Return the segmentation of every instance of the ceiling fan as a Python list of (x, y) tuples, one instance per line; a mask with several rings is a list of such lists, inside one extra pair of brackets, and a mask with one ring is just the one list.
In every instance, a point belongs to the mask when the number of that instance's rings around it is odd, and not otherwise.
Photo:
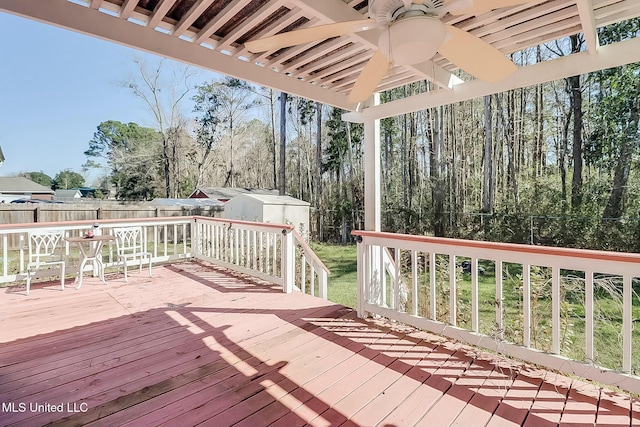
[(365, 66), (355, 83), (348, 97), (349, 103), (357, 103), (365, 100), (371, 95), (393, 65), (414, 65), (431, 59), (437, 52), (460, 68), (479, 79), (490, 82), (496, 82), (505, 78), (517, 70), (516, 65), (504, 56), (501, 52), (479, 38), (451, 25), (444, 24), (440, 19), (447, 13), (454, 15), (475, 15), (495, 9), (536, 2), (540, 0), (369, 0), (369, 19), (333, 23), (282, 33), (245, 43), (246, 48), (253, 53), (270, 51), (348, 34), (372, 30), (376, 30), (380, 33), (377, 45), (378, 49)]

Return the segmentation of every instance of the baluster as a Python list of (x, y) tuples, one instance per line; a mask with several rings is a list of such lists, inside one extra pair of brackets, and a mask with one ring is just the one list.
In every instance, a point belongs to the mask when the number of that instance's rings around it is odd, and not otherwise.
[(594, 340), (593, 336), (594, 330), (594, 282), (593, 278), (594, 274), (593, 271), (587, 270), (585, 273), (585, 354), (587, 363), (594, 363)]
[(632, 332), (633, 328), (632, 297), (632, 278), (628, 273), (623, 276), (623, 326), (622, 330), (623, 338), (623, 371), (627, 373), (631, 373), (632, 363)]
[(531, 268), (529, 264), (523, 265), (523, 337), (523, 345), (527, 348), (531, 346), (531, 293), (530, 278)]
[(416, 250), (411, 250), (412, 268), (412, 312), (413, 316), (418, 315), (418, 254)]
[(472, 329), (475, 333), (479, 331), (479, 313), (478, 290), (478, 258), (472, 258), (471, 263), (471, 283), (472, 305), (471, 309), (472, 325)]
[(430, 286), (430, 304), (431, 320), (437, 320), (436, 301), (436, 254), (431, 251), (429, 259)]
[(449, 256), (449, 264), (450, 286), (450, 290), (449, 294), (450, 300), (450, 317), (449, 321), (452, 326), (457, 326), (457, 293), (456, 270), (456, 256), (451, 254)]
[(497, 329), (496, 334), (497, 334), (496, 338), (502, 340), (503, 338), (503, 270), (503, 265), (502, 261), (495, 261), (495, 269), (496, 291), (496, 296), (495, 294), (496, 302), (496, 323)]
[(552, 297), (551, 301), (552, 307), (552, 352), (555, 354), (560, 354), (560, 288), (561, 276), (559, 267), (554, 266), (552, 269)]

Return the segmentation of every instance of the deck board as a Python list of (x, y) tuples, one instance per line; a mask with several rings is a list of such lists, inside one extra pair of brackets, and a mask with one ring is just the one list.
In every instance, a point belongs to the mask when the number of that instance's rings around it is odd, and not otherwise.
[[(154, 425), (251, 426), (415, 426), (537, 426), (596, 425), (618, 427), (639, 424), (640, 403), (627, 395), (516, 362), (382, 319), (361, 321), (351, 309), (298, 293), (286, 295), (277, 287), (203, 263), (188, 262), (154, 267), (152, 278), (134, 271), (127, 285), (120, 276), (110, 275), (107, 286), (88, 276), (78, 291), (69, 284), (63, 292), (53, 283), (33, 286), (30, 297), (25, 297), (23, 284), (0, 290), (0, 401), (6, 404), (0, 414), (0, 425), (15, 426), (49, 425), (126, 426)], [(27, 406), (34, 404), (68, 404), (61, 413)], [(68, 412), (82, 404), (83, 411)], [(6, 401), (16, 405), (14, 412)]]

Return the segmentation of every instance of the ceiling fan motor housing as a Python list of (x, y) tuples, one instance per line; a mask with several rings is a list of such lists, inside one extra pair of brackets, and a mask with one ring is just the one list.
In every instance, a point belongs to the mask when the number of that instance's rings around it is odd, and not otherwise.
[[(400, 13), (407, 11), (405, 4), (405, 0), (369, 0), (369, 17), (381, 23), (389, 23)], [(421, 4), (411, 5), (414, 7), (426, 8), (432, 15), (442, 16), (444, 13), (444, 0), (422, 0)]]
[(424, 15), (422, 16), (412, 16), (400, 19), (390, 24), (387, 30), (383, 31), (380, 36), (378, 43), (379, 50), (386, 55), (393, 64), (398, 65), (411, 65), (423, 62), (433, 57), (445, 40), (447, 33), (445, 25), (437, 18)]

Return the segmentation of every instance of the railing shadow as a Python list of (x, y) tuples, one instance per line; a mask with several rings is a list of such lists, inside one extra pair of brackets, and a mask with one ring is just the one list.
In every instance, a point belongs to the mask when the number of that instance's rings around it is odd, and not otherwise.
[[(0, 350), (0, 402), (87, 403), (86, 410), (75, 413), (43, 411), (3, 412), (3, 423), (10, 425), (197, 425), (342, 425), (371, 425), (357, 421), (362, 412), (346, 412), (340, 409), (342, 399), (360, 399), (370, 395), (368, 379), (384, 369), (394, 371), (394, 381), (385, 392), (359, 404), (371, 413), (362, 416), (374, 417), (377, 410), (386, 411), (377, 421), (382, 425), (410, 425), (419, 422), (431, 425), (447, 425), (466, 408), (487, 417), (497, 416), (512, 424), (549, 425), (549, 418), (558, 418), (565, 413), (596, 417), (591, 409), (569, 408), (565, 402), (572, 396), (556, 383), (522, 366), (444, 339), (395, 324), (358, 320), (353, 311), (337, 305), (298, 309), (239, 307), (220, 308), (167, 302), (163, 307), (9, 343)], [(358, 376), (332, 377), (324, 388), (350, 384), (339, 397), (311, 391), (310, 382), (329, 374), (335, 366), (309, 371), (304, 381), (286, 372), (295, 365), (305, 366), (319, 362), (314, 351), (343, 351), (347, 359), (356, 356), (367, 364), (361, 382), (351, 382)], [(184, 270), (168, 267), (219, 292), (273, 293), (282, 291), (228, 272), (207, 280), (209, 269), (207, 265), (201, 278), (197, 269)], [(393, 393), (400, 393), (406, 408), (384, 409), (383, 399), (401, 398)], [(607, 409), (613, 415), (625, 416), (624, 408), (613, 406)], [(597, 408), (598, 399), (584, 394), (581, 398)], [(293, 341), (303, 331), (313, 337)], [(410, 379), (409, 390), (399, 379)], [(308, 344), (312, 338), (317, 341), (313, 351)], [(535, 402), (548, 403), (549, 408), (535, 406)], [(633, 416), (629, 405), (626, 411), (627, 420)], [(412, 420), (408, 423), (396, 423), (395, 419)]]

